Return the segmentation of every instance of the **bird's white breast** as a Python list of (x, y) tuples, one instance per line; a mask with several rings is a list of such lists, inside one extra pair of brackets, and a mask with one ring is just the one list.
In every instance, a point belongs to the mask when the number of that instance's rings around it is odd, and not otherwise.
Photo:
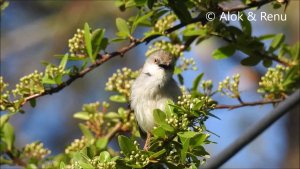
[(165, 78), (169, 78), (163, 74), (165, 72), (159, 72), (159, 71), (154, 74), (147, 75), (144, 70), (138, 78), (137, 78), (132, 87), (131, 98), (131, 106), (135, 113), (136, 119), (140, 127), (145, 131), (150, 131), (154, 128), (154, 124), (153, 109), (160, 109), (164, 111), (167, 100), (170, 99), (174, 101), (176, 100), (180, 93), (180, 90), (176, 83), (173, 79), (169, 77), (170, 79)]

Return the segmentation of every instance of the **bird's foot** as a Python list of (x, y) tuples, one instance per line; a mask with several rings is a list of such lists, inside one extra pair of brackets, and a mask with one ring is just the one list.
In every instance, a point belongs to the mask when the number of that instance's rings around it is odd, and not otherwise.
[(150, 147), (150, 143), (151, 133), (149, 132), (147, 132), (147, 136), (144, 146), (143, 150), (144, 149), (146, 151), (148, 151)]

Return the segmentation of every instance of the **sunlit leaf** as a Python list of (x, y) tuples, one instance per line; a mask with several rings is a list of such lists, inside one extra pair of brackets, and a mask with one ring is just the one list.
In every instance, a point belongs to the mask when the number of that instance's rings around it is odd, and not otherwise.
[(235, 53), (236, 49), (233, 45), (229, 45), (216, 49), (217, 50), (213, 51), (212, 56), (213, 58), (218, 60), (227, 58), (231, 56)]
[(86, 24), (85, 22), (84, 27), (84, 33), (85, 45), (88, 55), (93, 63), (94, 61), (95, 63), (95, 58), (93, 57), (92, 46), (91, 37), (90, 28), (87, 22)]
[(61, 60), (60, 65), (59, 66), (63, 68), (61, 69), (65, 69), (65, 67), (67, 63), (69, 56), (68, 54), (65, 54)]
[(272, 52), (278, 49), (283, 42), (285, 38), (284, 34), (280, 33), (281, 34), (277, 34), (274, 38), (270, 46), (269, 51)]
[(116, 25), (118, 30), (120, 34), (117, 35), (122, 36), (129, 36), (130, 34), (130, 32), (129, 27), (127, 23), (124, 19), (120, 18), (117, 18), (116, 21)]

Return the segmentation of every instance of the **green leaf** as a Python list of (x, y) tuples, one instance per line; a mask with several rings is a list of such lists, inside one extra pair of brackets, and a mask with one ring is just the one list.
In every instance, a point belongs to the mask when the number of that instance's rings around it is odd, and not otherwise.
[(33, 106), (33, 109), (36, 105), (36, 99), (30, 99), (29, 102), (32, 108)]
[(1, 115), (0, 120), (0, 128), (2, 128), (4, 124), (8, 121), (11, 115), (16, 114), (14, 113), (11, 113), (7, 114)]
[(136, 19), (133, 23), (131, 29), (131, 33), (133, 33), (138, 25), (148, 19), (153, 15), (154, 11), (151, 11), (146, 14), (141, 16), (138, 16), (138, 18), (136, 18)]
[(109, 140), (107, 139), (109, 138), (103, 137), (99, 138), (96, 140), (96, 147), (100, 150), (105, 149), (107, 145)]
[(123, 103), (124, 103), (128, 102), (127, 98), (123, 95), (112, 95), (112, 97), (111, 95), (109, 99), (114, 102)]
[(166, 152), (166, 149), (163, 149), (161, 150), (157, 152), (156, 152), (149, 157), (150, 159), (154, 159), (157, 158)]
[(204, 102), (200, 101), (198, 101), (193, 108), (193, 110), (200, 110), (204, 104)]
[(65, 164), (62, 160), (60, 163), (60, 169), (65, 169)]
[(281, 34), (277, 34), (274, 38), (270, 46), (269, 51), (272, 52), (273, 52), (278, 49), (283, 42), (285, 38), (284, 34), (280, 33)]
[(275, 34), (266, 34), (264, 35), (260, 36), (259, 35), (258, 40), (266, 40), (271, 39), (275, 37)]
[(93, 134), (91, 132), (85, 125), (81, 124), (79, 124), (79, 126), (84, 136), (89, 140), (93, 140), (94, 138)]
[(207, 29), (202, 29), (194, 30), (190, 30), (186, 29), (183, 33), (184, 36), (203, 36), (207, 35), (208, 32)]
[[(273, 5), (273, 9), (277, 9), (281, 7), (281, 3), (278, 1), (276, 2), (275, 2), (271, 5)], [(286, 4), (287, 6), (287, 3)]]
[(105, 118), (109, 119), (113, 119), (120, 118), (120, 115), (115, 112), (107, 112), (109, 113), (105, 113), (104, 116)]
[(1, 133), (2, 132), (3, 132), (3, 136), (2, 137), (4, 138), (2, 138), (5, 143), (6, 143), (7, 147), (7, 148), (10, 152), (12, 150), (15, 138), (14, 132), (14, 128), (10, 123), (6, 122), (3, 126)]
[(219, 48), (214, 51), (213, 50), (212, 57), (217, 60), (227, 58), (231, 56), (235, 53), (236, 49), (234, 45), (230, 44), (229, 45)]
[(5, 9), (9, 6), (9, 2), (7, 1), (1, 1), (0, 10), (1, 8), (1, 15)]
[(158, 138), (166, 138), (166, 134), (165, 130), (161, 127), (158, 127), (154, 129), (153, 128), (152, 133), (153, 135)]
[(207, 115), (215, 118), (219, 120), (221, 120), (219, 117), (209, 112), (208, 111)]
[(182, 148), (180, 154), (181, 152), (181, 162), (184, 163), (185, 162), (188, 149), (189, 148), (190, 138), (186, 139), (182, 142)]
[(134, 0), (130, 0), (126, 1), (125, 7), (128, 8), (136, 6), (136, 2), (135, 4)]
[(160, 109), (156, 109), (153, 111), (154, 121), (155, 119), (155, 124), (157, 124), (157, 125), (162, 127), (164, 130), (172, 132), (174, 131), (174, 128), (168, 124), (165, 120), (166, 118), (166, 114), (162, 111)]
[(88, 157), (94, 157), (99, 154), (98, 153), (96, 146), (92, 144), (92, 145), (87, 146), (86, 149), (83, 150), (86, 150), (86, 153)]
[(82, 167), (84, 169), (96, 169), (90, 164), (82, 161), (78, 161), (78, 162), (81, 168)]
[(180, 85), (184, 85), (184, 79), (182, 75), (183, 74), (177, 74), (177, 75)]
[(271, 66), (272, 64), (272, 60), (270, 59), (264, 59), (263, 61), (263, 65), (267, 68)]
[(45, 75), (42, 79), (42, 83), (45, 84), (49, 84), (54, 85), (58, 83), (54, 80), (49, 78), (47, 74), (45, 74)]
[(105, 50), (107, 46), (109, 43), (109, 42), (108, 38), (103, 38), (100, 46), (100, 49)]
[(93, 58), (96, 58), (96, 56), (99, 52), (101, 48), (101, 44), (105, 33), (105, 29), (95, 29), (97, 30), (93, 31), (92, 36), (92, 44)]
[(254, 56), (250, 56), (242, 60), (241, 61), (242, 66), (243, 65), (250, 66), (254, 66), (258, 64), (261, 60), (261, 58), (259, 57)]
[(293, 56), (290, 56), (294, 59), (292, 60), (298, 60), (300, 57), (300, 45), (299, 40), (298, 42), (294, 44), (291, 48), (291, 55)]
[(90, 115), (89, 117), (90, 113), (86, 112), (78, 112), (74, 114), (73, 117), (79, 119), (85, 120), (89, 120), (90, 119)]
[(202, 78), (204, 74), (202, 73), (200, 74), (195, 78), (193, 82), (192, 91), (197, 91), (198, 89), (198, 87)]
[(186, 5), (184, 2), (184, 1), (179, 0), (173, 1), (175, 0), (168, 0), (168, 4), (182, 23), (187, 23), (191, 21), (192, 19), (191, 14), (190, 14)]
[(184, 132), (180, 132), (176, 134), (181, 138), (185, 138), (185, 139), (189, 138), (193, 138), (196, 134), (197, 136), (197, 132), (191, 131), (188, 131)]
[(131, 152), (135, 150), (135, 146), (131, 140), (125, 136), (120, 135), (118, 138), (118, 141), (120, 148), (126, 156), (130, 155)]
[(192, 138), (191, 137), (190, 144), (193, 148), (194, 147), (200, 146), (205, 143), (203, 142), (208, 138), (209, 134), (198, 134), (196, 135)]
[(176, 75), (177, 74), (179, 74), (183, 72), (183, 70), (179, 67), (176, 66), (173, 73)]
[(64, 70), (67, 63), (69, 55), (67, 54), (65, 54), (61, 60), (60, 65), (59, 63), (60, 68), (61, 66)]
[(156, 124), (161, 125), (161, 124), (165, 123), (166, 115), (164, 112), (159, 109), (155, 109), (153, 112), (154, 119)]
[(165, 130), (170, 132), (174, 132), (175, 129), (170, 125), (166, 123), (162, 123), (164, 124), (161, 124), (161, 127)]
[(122, 37), (126, 36), (124, 37), (126, 37), (130, 35), (130, 31), (127, 23), (124, 19), (120, 18), (117, 18), (116, 20), (116, 24), (117, 28), (120, 33), (119, 35)]
[(102, 162), (109, 162), (110, 158), (110, 154), (106, 151), (104, 151), (100, 153), (100, 158), (99, 156), (100, 162), (104, 163)]
[(243, 11), (242, 15), (242, 19), (240, 21), (241, 26), (242, 30), (244, 33), (246, 35), (250, 37), (252, 33), (252, 29), (251, 24), (247, 17), (247, 16)]
[(56, 83), (56, 84), (60, 85), (62, 82), (62, 80), (63, 76), (61, 75), (57, 75), (59, 76), (56, 76), (54, 80)]
[(174, 107), (170, 105), (173, 105), (175, 103), (171, 100), (167, 100), (165, 107), (165, 111), (166, 117), (171, 117), (171, 115), (172, 115), (174, 111)]
[(95, 63), (95, 58), (93, 57), (92, 46), (91, 37), (90, 28), (87, 22), (86, 24), (85, 22), (84, 27), (84, 35), (85, 45), (88, 55), (93, 63), (94, 61)]
[(115, 0), (117, 1), (113, 1), (115, 2), (115, 6), (117, 6), (121, 11), (125, 11), (125, 2), (122, 0)]
[(157, 0), (148, 0), (147, 3), (148, 8), (151, 9), (153, 8), (154, 4), (156, 1)]
[(144, 6), (147, 2), (147, 0), (134, 0), (134, 1), (136, 4), (136, 6)]
[(127, 117), (125, 111), (126, 110), (122, 107), (119, 107), (118, 109), (118, 113), (122, 119), (125, 119)]

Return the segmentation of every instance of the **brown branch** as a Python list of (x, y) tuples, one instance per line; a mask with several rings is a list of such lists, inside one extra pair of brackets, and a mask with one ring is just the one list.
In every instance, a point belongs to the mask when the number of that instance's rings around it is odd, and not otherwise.
[(15, 165), (25, 167), (27, 166), (27, 163), (23, 161), (19, 158), (15, 156), (14, 155), (11, 151), (7, 151), (6, 153), (8, 157), (12, 160)]
[(270, 56), (266, 54), (259, 54), (264, 57), (275, 61), (287, 67), (291, 67), (294, 65), (292, 64), (291, 64), (283, 60), (279, 59), (276, 55), (272, 55)]
[(232, 13), (245, 10), (256, 7), (259, 8), (262, 6), (267, 4), (273, 1), (276, 1), (274, 0), (253, 0), (255, 1), (250, 1), (252, 2), (246, 5), (242, 5), (234, 8), (225, 8), (221, 6), (219, 6), (222, 10), (222, 12), (228, 12)]
[(122, 127), (122, 123), (120, 122), (119, 122), (109, 131), (111, 132), (109, 132), (104, 136), (109, 140), (111, 140), (114, 136), (116, 133), (120, 131)]
[[(21, 107), (22, 106), (27, 102), (33, 99), (35, 99), (45, 95), (50, 95), (54, 93), (58, 92), (64, 88), (69, 85), (74, 81), (85, 76), (88, 73), (101, 65), (111, 59), (117, 56), (124, 56), (124, 54), (133, 48), (143, 43), (148, 43), (152, 40), (161, 36), (163, 35), (154, 35), (146, 38), (136, 39), (135, 40), (133, 37), (129, 37), (131, 42), (129, 45), (122, 48), (117, 51), (105, 54), (98, 54), (96, 61), (88, 67), (84, 69), (61, 84), (49, 89), (47, 89), (43, 92), (39, 94), (34, 94), (23, 99), (25, 100), (21, 103)], [(186, 26), (193, 23), (200, 22), (204, 25), (208, 22), (206, 19), (205, 14), (201, 13), (199, 16), (191, 20), (191, 22), (187, 23), (181, 23), (173, 27), (166, 30), (164, 34), (169, 34)], [(245, 10), (254, 7), (259, 7), (268, 3), (272, 2), (274, 0), (264, 0), (260, 1), (254, 1), (247, 5), (243, 7), (238, 7), (230, 9), (220, 9), (218, 13), (223, 12), (232, 12)], [(195, 40), (194, 38), (192, 41)]]
[(243, 107), (250, 106), (255, 106), (269, 104), (275, 104), (280, 102), (284, 100), (285, 99), (277, 99), (275, 100), (264, 100), (252, 102), (244, 102), (240, 104), (234, 105), (218, 105), (214, 108), (217, 109), (228, 109), (230, 110)]

